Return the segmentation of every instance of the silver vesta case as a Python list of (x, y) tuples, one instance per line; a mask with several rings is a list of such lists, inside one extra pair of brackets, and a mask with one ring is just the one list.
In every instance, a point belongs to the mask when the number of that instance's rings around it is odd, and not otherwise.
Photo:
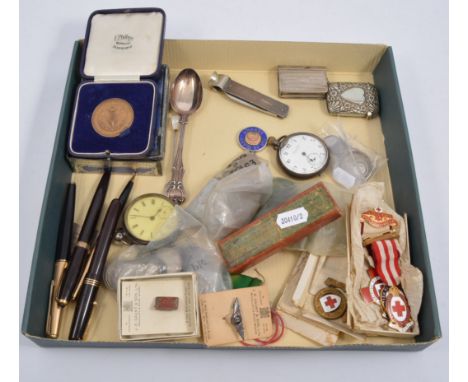
[(278, 66), (278, 74), (279, 96), (283, 98), (300, 98), (323, 99), (325, 98), (328, 91), (328, 84), (326, 68), (322, 67), (289, 66), (288, 66)]
[(327, 106), (329, 113), (341, 116), (345, 116), (369, 118), (373, 118), (377, 116), (379, 112), (379, 106), (378, 93), (376, 88), (373, 84), (367, 83), (339, 82), (334, 82), (328, 84), (327, 102)]

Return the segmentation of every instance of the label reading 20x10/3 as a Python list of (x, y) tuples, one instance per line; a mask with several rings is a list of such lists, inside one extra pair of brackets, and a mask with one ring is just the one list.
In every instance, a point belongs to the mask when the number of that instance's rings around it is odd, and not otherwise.
[(276, 221), (277, 225), (282, 229), (286, 228), (307, 222), (308, 216), (308, 211), (303, 207), (298, 208), (278, 214)]

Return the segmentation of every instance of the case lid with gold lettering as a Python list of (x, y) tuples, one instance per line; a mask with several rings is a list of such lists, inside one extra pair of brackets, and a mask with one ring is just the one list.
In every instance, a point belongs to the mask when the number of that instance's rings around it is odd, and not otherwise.
[(163, 10), (158, 8), (136, 8), (132, 9), (99, 10), (92, 13), (89, 18), (86, 33), (84, 49), (80, 68), (82, 77), (86, 79), (93, 79), (97, 81), (122, 80), (137, 80), (141, 78), (158, 76), (161, 64), (165, 25), (165, 14)]

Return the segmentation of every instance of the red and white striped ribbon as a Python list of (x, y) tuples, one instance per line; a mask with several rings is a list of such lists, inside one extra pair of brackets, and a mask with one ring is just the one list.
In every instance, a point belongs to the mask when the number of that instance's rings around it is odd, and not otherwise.
[(389, 239), (385, 240), (379, 240), (370, 244), (370, 250), (375, 262), (375, 268), (378, 274), (384, 282), (391, 286), (395, 285), (396, 286), (400, 284), (401, 270), (399, 264), (400, 253), (396, 239)]

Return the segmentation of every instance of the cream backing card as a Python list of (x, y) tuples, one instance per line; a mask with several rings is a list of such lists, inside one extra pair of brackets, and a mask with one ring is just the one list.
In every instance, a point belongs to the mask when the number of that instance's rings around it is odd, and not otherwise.
[[(187, 273), (169, 274), (150, 277), (135, 277), (121, 279), (119, 285), (120, 309), (121, 337), (125, 339), (153, 339), (192, 335), (198, 332), (197, 306), (196, 295), (194, 288), (193, 274)], [(165, 311), (155, 309), (155, 298), (164, 296), (177, 297), (179, 302), (176, 310)]]
[(245, 340), (270, 337), (273, 333), (273, 329), (270, 308), (268, 289), (266, 285), (257, 287), (236, 289), (213, 293), (201, 294), (199, 300), (204, 342), (209, 346), (238, 342), (241, 338), (230, 322), (234, 300), (238, 297), (239, 301)]

